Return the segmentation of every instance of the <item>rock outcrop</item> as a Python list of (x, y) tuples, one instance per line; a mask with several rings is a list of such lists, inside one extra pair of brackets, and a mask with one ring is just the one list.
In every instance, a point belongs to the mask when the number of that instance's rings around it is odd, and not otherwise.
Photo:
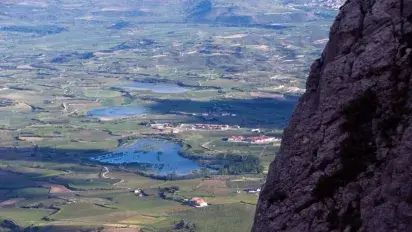
[(268, 177), (258, 203), (253, 232), (276, 231), (371, 231), (375, 232), (402, 231), (412, 231), (412, 0), (348, 0), (342, 7), (331, 29), (329, 41), (320, 59), (313, 63), (307, 83), (307, 90), (301, 99), (295, 111), (290, 124), (285, 131), (281, 149), (271, 166)]

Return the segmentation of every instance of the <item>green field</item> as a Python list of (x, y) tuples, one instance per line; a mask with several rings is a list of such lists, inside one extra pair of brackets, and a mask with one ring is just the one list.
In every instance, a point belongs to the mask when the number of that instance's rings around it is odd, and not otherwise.
[(52, 211), (51, 211), (32, 209), (6, 208), (4, 209), (0, 209), (0, 220), (4, 219), (11, 220), (15, 221), (15, 222), (25, 226), (36, 225), (40, 224), (41, 219), (53, 213)]
[(119, 92), (107, 90), (86, 90), (84, 93), (85, 96), (91, 98), (112, 98), (119, 97), (122, 95)]
[[(208, 8), (196, 1), (168, 0), (135, 1), (119, 0), (92, 1), (80, 0), (62, 0), (20, 1), (5, 0), (0, 6), (0, 220), (9, 219), (22, 229), (29, 227), (52, 231), (103, 231), (121, 227), (151, 231), (204, 232), (249, 231), (258, 195), (245, 193), (244, 189), (260, 187), (265, 181), (267, 170), (280, 148), (280, 139), (299, 97), (304, 91), (309, 64), (321, 54), (335, 10), (316, 5), (313, 9), (301, 4), (284, 4), (283, 0), (268, 1), (213, 0)], [(168, 141), (180, 146), (174, 158), (167, 157), (168, 149), (151, 152), (152, 147), (133, 147), (138, 139), (156, 139), (150, 141)], [(256, 136), (266, 136), (278, 139), (267, 144), (253, 144), (245, 141)], [(201, 197), (210, 204), (205, 208), (194, 208), (187, 203), (192, 197)], [(194, 129), (196, 124), (228, 126), (228, 130), (210, 129)], [(107, 109), (107, 115), (93, 117), (87, 114), (91, 109)], [(140, 114), (121, 111), (135, 106), (144, 107), (144, 113)], [(228, 142), (231, 136), (244, 136), (245, 142)], [(139, 90), (123, 85), (136, 85), (150, 86)], [(98, 161), (104, 155), (112, 159), (112, 163)], [(181, 222), (190, 229), (174, 229)], [(144, 197), (133, 192), (144, 191)], [(144, 160), (151, 153), (153, 160)]]
[(225, 205), (216, 205), (200, 209), (194, 209), (172, 214), (171, 218), (155, 224), (151, 227), (144, 229), (144, 231), (170, 231), (166, 229), (171, 227), (181, 220), (185, 221), (187, 223), (194, 223), (196, 231), (206, 232), (223, 231), (232, 231), (247, 232), (251, 230), (253, 215), (254, 217), (255, 206), (246, 204), (227, 204)]
[(54, 220), (63, 220), (93, 216), (99, 216), (111, 213), (116, 212), (116, 210), (109, 209), (98, 206), (92, 204), (80, 203), (73, 203), (62, 207), (62, 209), (57, 213), (50, 217)]

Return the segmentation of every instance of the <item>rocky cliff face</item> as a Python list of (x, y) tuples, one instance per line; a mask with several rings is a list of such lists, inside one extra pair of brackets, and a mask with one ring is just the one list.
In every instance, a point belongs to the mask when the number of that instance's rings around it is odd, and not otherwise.
[(329, 41), (320, 59), (313, 64), (307, 83), (307, 91), (301, 99), (296, 109), (289, 126), (285, 131), (281, 149), (271, 166), (267, 181), (259, 199), (253, 231), (257, 232), (274, 231), (383, 231), (412, 231), (412, 0), (348, 0), (343, 6), (331, 29)]

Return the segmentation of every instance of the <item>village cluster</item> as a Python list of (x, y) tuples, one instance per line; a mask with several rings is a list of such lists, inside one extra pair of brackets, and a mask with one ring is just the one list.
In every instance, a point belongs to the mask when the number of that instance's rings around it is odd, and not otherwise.
[(245, 137), (243, 136), (232, 136), (227, 139), (227, 141), (232, 142), (238, 142), (254, 144), (267, 144), (275, 142), (279, 142), (282, 140), (279, 138), (267, 136), (262, 135), (262, 136)]
[(224, 125), (214, 124), (180, 124), (176, 125), (171, 123), (156, 123), (150, 125), (153, 129), (164, 130), (172, 129), (191, 130), (217, 130), (224, 131), (232, 129), (240, 129), (240, 126), (235, 125), (235, 126)]
[[(175, 133), (173, 134), (179, 133), (183, 131), (219, 131), (236, 130), (241, 128), (237, 125), (231, 126), (227, 125), (211, 124), (205, 124), (201, 123), (197, 124), (183, 124), (161, 123), (155, 123), (150, 125), (152, 129), (153, 128), (165, 133)], [(258, 144), (267, 144), (275, 142), (279, 142), (282, 140), (277, 137), (272, 137), (264, 135), (259, 136), (253, 136), (249, 137), (241, 136), (232, 136), (224, 140), (231, 142), (243, 143)], [(257, 133), (261, 133), (260, 129), (252, 129), (251, 132)]]
[(180, 124), (176, 125), (171, 123), (157, 123), (149, 125), (154, 129), (156, 129), (162, 131), (162, 132), (179, 133), (182, 131), (186, 131), (190, 130), (195, 131), (195, 130), (212, 131), (223, 131), (240, 129), (240, 126), (235, 125), (235, 126), (224, 125), (212, 124)]

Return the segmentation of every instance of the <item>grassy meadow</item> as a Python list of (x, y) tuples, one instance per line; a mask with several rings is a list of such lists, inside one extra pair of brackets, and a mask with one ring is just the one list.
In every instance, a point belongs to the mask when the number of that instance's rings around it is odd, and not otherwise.
[[(15, 1), (5, 0), (0, 5), (0, 107), (0, 231), (32, 229), (38, 231), (118, 231), (198, 232), (249, 231), (252, 225), (254, 211), (258, 196), (243, 191), (248, 188), (259, 188), (264, 184), (269, 165), (279, 150), (280, 141), (263, 144), (237, 143), (228, 142), (227, 138), (233, 136), (267, 136), (280, 138), (299, 97), (304, 91), (309, 64), (321, 54), (335, 10), (321, 8), (313, 10), (301, 5), (286, 5), (281, 1), (260, 0), (255, 3), (236, 0), (215, 0), (203, 14), (198, 14), (196, 1), (164, 0), (145, 1), (107, 0), (102, 1), (66, 0)], [(138, 162), (109, 164), (93, 159), (103, 155), (113, 155), (123, 148), (134, 154), (134, 159), (143, 158), (149, 153), (133, 146), (138, 139), (150, 139), (170, 141), (179, 145), (178, 158), (198, 168), (187, 175), (180, 176), (173, 172), (160, 179), (146, 170), (156, 166), (151, 163)], [(207, 124), (228, 125), (231, 130), (190, 130), (179, 125)], [(196, 209), (186, 201), (194, 197), (202, 197), (210, 206)], [(166, 151), (157, 151), (157, 167), (168, 168)], [(175, 126), (174, 130), (153, 128), (151, 124), (168, 124)], [(92, 116), (88, 113), (96, 109), (108, 109), (104, 115)], [(139, 88), (123, 87), (138, 84), (153, 87)], [(145, 111), (138, 114), (130, 111), (139, 107)], [(144, 197), (134, 193), (135, 189), (144, 192)], [(183, 164), (177, 162), (177, 168), (183, 168)]]

